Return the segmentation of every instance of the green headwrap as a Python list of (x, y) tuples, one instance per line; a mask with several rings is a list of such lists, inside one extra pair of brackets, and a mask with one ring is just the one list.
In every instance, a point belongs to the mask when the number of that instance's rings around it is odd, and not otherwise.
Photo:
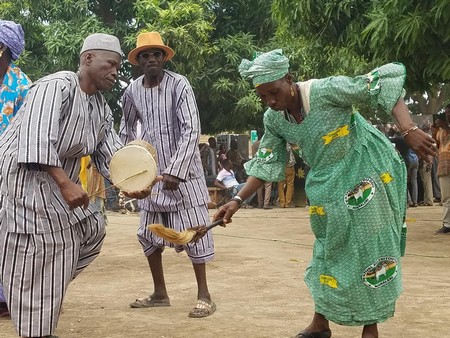
[(287, 74), (289, 70), (289, 62), (288, 57), (284, 56), (281, 49), (277, 49), (266, 53), (257, 53), (252, 62), (244, 58), (241, 62), (238, 69), (242, 77), (246, 79), (252, 79), (254, 87), (256, 87), (261, 84), (279, 80)]

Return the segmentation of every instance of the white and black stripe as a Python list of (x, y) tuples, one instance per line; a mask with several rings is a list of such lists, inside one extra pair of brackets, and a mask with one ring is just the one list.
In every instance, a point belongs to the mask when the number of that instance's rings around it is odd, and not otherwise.
[(99, 93), (89, 96), (80, 89), (77, 74), (70, 72), (60, 72), (48, 76), (34, 83), (16, 117), (9, 128), (0, 137), (0, 152), (5, 157), (0, 166), (0, 193), (6, 196), (5, 203), (8, 231), (18, 233), (43, 233), (57, 231), (68, 227), (96, 211), (96, 207), (92, 205), (87, 209), (80, 208), (70, 211), (53, 179), (40, 168), (39, 164), (62, 167), (71, 180), (79, 183), (80, 159), (86, 155), (90, 155), (99, 171), (108, 178), (109, 174), (109, 163), (114, 152), (123, 145), (113, 129), (113, 119), (112, 114), (103, 96)]
[(19, 334), (23, 336), (46, 336), (52, 334), (57, 324), (61, 304), (69, 282), (89, 264), (99, 254), (104, 235), (104, 220), (93, 203), (87, 209), (79, 208), (70, 211), (53, 179), (40, 165), (60, 166), (72, 181), (79, 183), (80, 158), (89, 154), (101, 173), (108, 177), (110, 160), (114, 152), (123, 145), (114, 130), (112, 114), (103, 96), (99, 93), (89, 96), (80, 89), (77, 74), (70, 72), (60, 72), (48, 76), (34, 83), (25, 99), (24, 103), (10, 126), (0, 137), (0, 153), (3, 157), (0, 166), (0, 280), (3, 284), (12, 319)]
[(127, 143), (137, 138), (137, 126), (139, 121), (142, 125), (142, 133), (141, 138), (154, 146), (158, 154), (158, 174), (166, 173), (182, 179), (179, 189), (175, 191), (162, 190), (162, 181), (153, 188), (158, 194), (150, 197), (141, 202), (141, 208), (151, 211), (168, 212), (191, 208), (195, 206), (208, 204), (209, 198), (207, 189), (198, 146), (201, 131), (198, 110), (192, 88), (184, 76), (165, 70), (163, 78), (159, 86), (152, 88), (144, 88), (142, 76), (128, 86), (123, 96), (123, 117), (121, 123), (120, 136), (123, 142)]
[(138, 239), (142, 246), (146, 256), (151, 255), (156, 249), (160, 248), (164, 249), (164, 246), (174, 247), (177, 252), (185, 250), (191, 260), (195, 264), (205, 263), (214, 259), (214, 245), (212, 232), (210, 231), (196, 243), (189, 243), (185, 245), (176, 245), (157, 236), (147, 229), (147, 225), (152, 224), (162, 224), (167, 227), (176, 231), (180, 232), (199, 225), (208, 225), (210, 223), (206, 204), (188, 209), (183, 209), (176, 212), (155, 212), (141, 211), (141, 225), (138, 231)]
[(31, 337), (38, 337), (51, 335), (55, 331), (59, 316), (62, 302), (69, 283), (88, 265), (96, 258), (100, 251), (105, 235), (104, 218), (100, 213), (96, 213), (69, 228), (51, 233), (35, 234), (8, 233), (4, 221), (0, 219), (0, 237), (2, 246), (0, 252), (0, 273), (10, 311), (11, 318), (20, 336)]

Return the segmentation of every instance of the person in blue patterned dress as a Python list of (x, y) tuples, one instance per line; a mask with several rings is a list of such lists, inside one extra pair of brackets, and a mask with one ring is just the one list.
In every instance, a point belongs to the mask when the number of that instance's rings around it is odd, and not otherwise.
[(16, 115), (31, 84), (30, 80), (27, 76), (14, 62), (24, 50), (24, 33), (20, 24), (15, 23), (11, 21), (0, 20), (0, 97), (0, 133), (1, 135), (9, 124), (11, 119)]
[(243, 60), (238, 70), (244, 78), (251, 79), (261, 100), (269, 107), (264, 116), (265, 133), (256, 156), (245, 165), (249, 177), (245, 186), (236, 197), (218, 210), (213, 219), (223, 218), (228, 223), (243, 201), (266, 181), (281, 181), (284, 177), (286, 157), (286, 142), (300, 146), (304, 161), (311, 167), (306, 180), (306, 192), (310, 202), (309, 212), (312, 230), (316, 238), (312, 260), (305, 273), (305, 281), (315, 302), (315, 313), (311, 324), (295, 337), (331, 338), (329, 321), (348, 326), (363, 326), (362, 338), (378, 338), (377, 324), (394, 315), (395, 302), (402, 290), (400, 258), (404, 253), (406, 196), (406, 171), (404, 163), (386, 137), (369, 123), (356, 111), (355, 106), (367, 105), (393, 115), (411, 148), (421, 157), (428, 160), (436, 154), (434, 140), (419, 129), (412, 121), (402, 96), (406, 70), (402, 64), (392, 63), (380, 67), (365, 75), (354, 77), (340, 76), (295, 83), (289, 73), (289, 62), (280, 49), (257, 55), (253, 61)]

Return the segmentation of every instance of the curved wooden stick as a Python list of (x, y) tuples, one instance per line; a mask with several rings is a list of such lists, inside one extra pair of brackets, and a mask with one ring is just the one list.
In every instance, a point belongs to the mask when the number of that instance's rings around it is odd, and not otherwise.
[(106, 188), (100, 191), (94, 193), (89, 196), (89, 198), (93, 196), (97, 195), (104, 192), (109, 189), (113, 187), (115, 187), (119, 184), (125, 182), (125, 181), (141, 174), (147, 171), (148, 171), (148, 169), (144, 169), (139, 172), (135, 173), (124, 179), (120, 181), (115, 183), (116, 184), (112, 184)]

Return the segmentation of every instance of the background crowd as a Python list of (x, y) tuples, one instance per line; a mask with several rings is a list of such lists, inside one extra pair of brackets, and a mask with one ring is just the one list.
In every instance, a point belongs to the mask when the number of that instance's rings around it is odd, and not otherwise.
[[(440, 181), (443, 176), (447, 176), (446, 169), (449, 165), (445, 154), (447, 153), (445, 140), (439, 143), (439, 150), (440, 156), (433, 158), (430, 163), (418, 158), (417, 154), (409, 147), (395, 124), (371, 122), (373, 126), (385, 135), (403, 158), (408, 174), (408, 207), (417, 207), (438, 205), (443, 206)], [(227, 196), (218, 204), (223, 204), (227, 199), (232, 197), (238, 192), (245, 182), (247, 177), (243, 164), (250, 159), (242, 157), (237, 147), (237, 142), (233, 140), (230, 143), (230, 150), (225, 142), (218, 144), (215, 137), (209, 137), (208, 143), (200, 143), (200, 152), (206, 180), (209, 187), (217, 187), (228, 191)], [(308, 169), (301, 159), (301, 150), (288, 144), (287, 149), (288, 153), (285, 172), (285, 180), (278, 182), (267, 182), (250, 201), (244, 204), (244, 208), (255, 207), (266, 209), (279, 208), (290, 208), (307, 206), (307, 200), (295, 202), (294, 197), (297, 189), (303, 189), (294, 181), (305, 179)], [(437, 140), (438, 131), (448, 130), (447, 116), (448, 106), (442, 111), (432, 116), (431, 120), (426, 120), (419, 128)], [(251, 145), (252, 151), (252, 157), (256, 155), (263, 132), (262, 130), (258, 130), (258, 140)], [(229, 172), (228, 176), (232, 176), (234, 180), (224, 179), (224, 172)]]

